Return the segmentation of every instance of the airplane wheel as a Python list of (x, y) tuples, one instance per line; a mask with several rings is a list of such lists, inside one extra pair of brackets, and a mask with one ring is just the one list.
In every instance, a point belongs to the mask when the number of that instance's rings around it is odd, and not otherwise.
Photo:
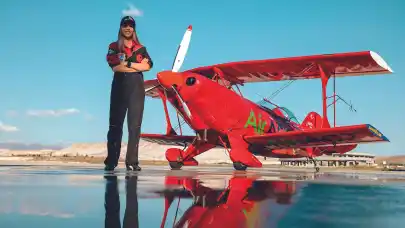
[(169, 162), (169, 164), (172, 170), (178, 170), (182, 168), (183, 164), (182, 162)]
[(241, 171), (245, 171), (247, 168), (247, 166), (240, 162), (234, 162), (233, 165), (235, 170)]

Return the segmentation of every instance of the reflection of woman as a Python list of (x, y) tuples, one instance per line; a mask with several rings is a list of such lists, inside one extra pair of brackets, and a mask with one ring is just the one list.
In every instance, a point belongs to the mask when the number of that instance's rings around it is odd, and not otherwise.
[(105, 228), (120, 227), (121, 227), (120, 220), (120, 204), (118, 187), (117, 180), (117, 176), (105, 176), (106, 181), (105, 196), (105, 203), (104, 201), (105, 209)]
[(134, 176), (131, 176), (127, 177), (126, 186), (126, 208), (123, 223), (123, 227), (126, 228), (135, 228), (139, 227), (138, 212), (138, 203), (137, 188), (137, 184), (138, 178), (135, 174)]
[(135, 29), (136, 26), (135, 21), (132, 17), (127, 16), (121, 19), (120, 28), (117, 41), (110, 44), (107, 55), (107, 62), (114, 72), (110, 97), (110, 106), (109, 129), (107, 136), (108, 143), (107, 144), (108, 155), (104, 162), (105, 166), (105, 170), (113, 170), (118, 164), (120, 154), (122, 138), (123, 124), (127, 110), (128, 114), (127, 118), (128, 124), (128, 137), (129, 137), (126, 157), (125, 161), (127, 169), (140, 171), (141, 169), (138, 164), (138, 147), (143, 116), (145, 95), (143, 72), (152, 69), (153, 63), (145, 47), (141, 45), (137, 36)]
[[(120, 207), (119, 192), (118, 187), (117, 176), (105, 176), (106, 181), (105, 202), (105, 228), (117, 228), (121, 227), (120, 218)], [(135, 228), (139, 227), (138, 212), (137, 186), (137, 176), (126, 177), (126, 206), (123, 224), (123, 228)]]

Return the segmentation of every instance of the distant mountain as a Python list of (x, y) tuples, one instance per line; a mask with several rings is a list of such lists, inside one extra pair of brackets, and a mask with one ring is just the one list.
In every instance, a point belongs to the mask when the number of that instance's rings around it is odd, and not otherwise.
[(48, 145), (36, 143), (28, 144), (30, 143), (12, 142), (0, 142), (0, 149), (13, 150), (48, 150), (46, 149), (55, 150), (60, 150), (66, 147), (66, 146), (55, 144), (57, 145)]

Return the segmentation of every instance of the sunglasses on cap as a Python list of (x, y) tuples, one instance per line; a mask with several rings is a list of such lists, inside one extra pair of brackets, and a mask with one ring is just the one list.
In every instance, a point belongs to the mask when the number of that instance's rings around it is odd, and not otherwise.
[(121, 27), (126, 27), (128, 26), (134, 28), (135, 26), (135, 21), (132, 17), (128, 16), (126, 16), (122, 18), (120, 24)]
[(126, 27), (130, 27), (134, 28), (135, 26), (133, 22), (123, 22), (123, 24), (122, 22), (120, 26), (124, 28)]

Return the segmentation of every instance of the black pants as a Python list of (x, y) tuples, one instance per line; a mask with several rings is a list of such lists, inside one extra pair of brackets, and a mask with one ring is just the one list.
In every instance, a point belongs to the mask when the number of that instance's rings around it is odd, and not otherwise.
[(129, 165), (138, 165), (138, 148), (141, 130), (141, 127), (143, 116), (145, 96), (143, 74), (141, 73), (115, 73), (112, 83), (110, 99), (110, 106), (109, 129), (107, 136), (107, 145), (108, 155), (104, 162), (107, 165), (117, 166), (120, 155), (124, 120), (128, 110), (127, 120), (128, 130), (128, 145), (125, 163)]

